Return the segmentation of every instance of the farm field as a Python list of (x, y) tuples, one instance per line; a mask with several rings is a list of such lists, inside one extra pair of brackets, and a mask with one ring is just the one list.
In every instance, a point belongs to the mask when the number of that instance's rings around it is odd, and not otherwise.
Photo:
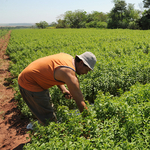
[(34, 118), (23, 101), (18, 90), (17, 79), (20, 72), (31, 62), (41, 57), (61, 52), (69, 53), (73, 56), (78, 55), (86, 51), (90, 51), (96, 55), (97, 61), (94, 71), (82, 76), (78, 76), (81, 90), (89, 107), (90, 113), (87, 117), (83, 117), (85, 112), (83, 114), (79, 114), (75, 109), (77, 108), (73, 100), (66, 100), (56, 87), (53, 87), (50, 91), (54, 105), (56, 110), (59, 123), (51, 123), (46, 127), (40, 126), (36, 123), (35, 131), (30, 133), (31, 138), (31, 142), (24, 146), (24, 149), (84, 149), (88, 150), (97, 149), (150, 149), (150, 64), (150, 30), (145, 31), (116, 29), (112, 30), (90, 29), (49, 29), (39, 30), (35, 29), (29, 30), (13, 30), (11, 33), (11, 37), (7, 49), (7, 53), (11, 60), (10, 71), (13, 76), (13, 86), (16, 91), (15, 99), (18, 101), (18, 107), (24, 116)]

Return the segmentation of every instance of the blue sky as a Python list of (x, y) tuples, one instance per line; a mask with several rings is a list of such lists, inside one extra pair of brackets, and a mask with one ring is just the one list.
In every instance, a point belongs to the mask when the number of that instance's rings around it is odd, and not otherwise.
[[(49, 23), (54, 22), (56, 22), (59, 16), (67, 11), (83, 10), (87, 12), (87, 13), (91, 13), (92, 11), (105, 12), (103, 13), (109, 12), (114, 7), (114, 3), (110, 0), (73, 0), (75, 1), (69, 0), (0, 0), (0, 23), (36, 23), (41, 21), (45, 21)], [(139, 4), (143, 4), (142, 0), (125, 0), (126, 4), (130, 3), (135, 4), (135, 9), (139, 9), (140, 10)]]

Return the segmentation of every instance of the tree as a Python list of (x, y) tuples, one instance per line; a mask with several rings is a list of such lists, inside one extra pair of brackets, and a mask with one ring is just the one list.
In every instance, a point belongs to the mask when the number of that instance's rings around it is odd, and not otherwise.
[(140, 13), (142, 13), (138, 10), (135, 10), (134, 8), (134, 4), (129, 3), (127, 7), (126, 13), (126, 17), (130, 20), (128, 21), (135, 21), (140, 18)]
[(141, 11), (134, 9), (134, 4), (129, 3), (127, 7), (126, 13), (126, 17), (128, 21), (128, 27), (126, 28), (133, 29), (139, 29), (138, 20), (139, 18), (140, 20), (140, 17)]
[(45, 21), (41, 21), (40, 23), (36, 23), (36, 25), (38, 28), (42, 28), (43, 29), (47, 27), (48, 25), (49, 24)]
[(115, 5), (114, 10), (113, 8), (114, 13), (118, 14), (117, 15), (117, 18), (122, 21), (123, 20), (125, 15), (126, 7), (127, 3), (126, 5), (125, 1), (118, 1)]
[(145, 10), (143, 13), (143, 15), (139, 21), (140, 22), (138, 22), (141, 29), (146, 30), (150, 29), (150, 8), (149, 10)]
[(57, 20), (58, 24), (57, 23), (56, 28), (65, 28), (69, 27), (66, 22), (66, 20), (59, 19)]
[(143, 0), (144, 6), (144, 8), (150, 8), (150, 0)]
[(103, 13), (104, 12), (93, 11), (91, 15), (91, 17), (94, 19), (91, 21), (95, 21), (99, 22), (99, 21), (103, 22), (107, 22), (107, 14)]
[(145, 30), (150, 29), (150, 4), (150, 0), (143, 0), (144, 6), (144, 8), (149, 8), (148, 10), (144, 10), (143, 14), (142, 12), (142, 16), (138, 21), (138, 23), (141, 29)]
[(86, 27), (89, 28), (104, 28), (105, 27), (106, 29), (107, 24), (108, 14), (102, 13), (104, 12), (93, 11), (92, 13), (87, 15), (86, 23)]
[(49, 25), (52, 26), (56, 26), (58, 24), (55, 22), (53, 22)]
[(114, 7), (109, 14), (108, 28), (125, 28), (127, 27), (126, 12), (127, 8), (126, 10), (126, 5), (127, 5), (124, 0), (114, 0), (115, 5)]
[(62, 19), (59, 18), (57, 21), (58, 23), (56, 27), (58, 28), (62, 28), (63, 26), (63, 28), (67, 27), (76, 28), (81, 28), (85, 27), (87, 16), (85, 11), (79, 10), (75, 10), (77, 11), (72, 12), (74, 11), (69, 11), (65, 12), (65, 14), (60, 16)]
[(87, 11), (79, 10), (74, 11), (76, 12), (69, 11), (65, 12), (64, 19), (65, 21), (66, 19), (66, 23), (72, 28), (78, 28), (82, 27), (82, 24), (83, 26), (85, 21), (86, 23), (86, 17), (87, 19), (86, 12)]
[(134, 9), (134, 4), (129, 3), (128, 5), (126, 4), (124, 0), (114, 0), (115, 5), (114, 7), (109, 14), (108, 28), (128, 28), (128, 27), (130, 28), (137, 29), (138, 27), (137, 21), (140, 17), (140, 13), (142, 13), (138, 10)]

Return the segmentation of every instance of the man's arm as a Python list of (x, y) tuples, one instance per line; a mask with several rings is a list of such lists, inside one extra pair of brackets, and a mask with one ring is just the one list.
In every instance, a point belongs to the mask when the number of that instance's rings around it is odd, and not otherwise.
[(65, 96), (66, 99), (70, 99), (73, 98), (71, 94), (66, 88), (64, 85), (57, 85), (57, 86)]
[(68, 68), (62, 67), (58, 68), (57, 68), (55, 72), (55, 78), (58, 80), (65, 82), (71, 94), (76, 102), (77, 105), (81, 113), (84, 109), (85, 108), (87, 109), (86, 105), (84, 101), (82, 93), (80, 89), (79, 82), (76, 76), (74, 71)]

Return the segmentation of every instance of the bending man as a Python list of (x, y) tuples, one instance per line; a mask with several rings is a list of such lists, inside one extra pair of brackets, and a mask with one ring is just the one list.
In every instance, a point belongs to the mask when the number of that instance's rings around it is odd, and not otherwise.
[[(47, 120), (52, 121), (56, 121), (56, 117), (50, 101), (50, 96), (48, 88), (53, 87), (51, 86), (57, 85), (58, 87), (62, 92), (63, 93), (67, 94), (67, 98), (73, 98), (75, 101), (81, 113), (84, 109), (87, 109), (83, 97), (82, 93), (80, 89), (78, 80), (76, 76), (76, 72), (78, 75), (87, 74), (91, 69), (92, 71), (96, 62), (96, 58), (94, 54), (90, 52), (86, 52), (80, 55), (76, 55), (75, 59), (70, 55), (65, 53), (61, 53), (37, 59), (27, 66), (20, 74), (18, 78), (18, 81), (21, 94), (24, 100), (30, 109), (31, 111), (37, 118), (41, 124), (45, 124)], [(64, 85), (65, 83), (68, 87), (68, 91)]]

